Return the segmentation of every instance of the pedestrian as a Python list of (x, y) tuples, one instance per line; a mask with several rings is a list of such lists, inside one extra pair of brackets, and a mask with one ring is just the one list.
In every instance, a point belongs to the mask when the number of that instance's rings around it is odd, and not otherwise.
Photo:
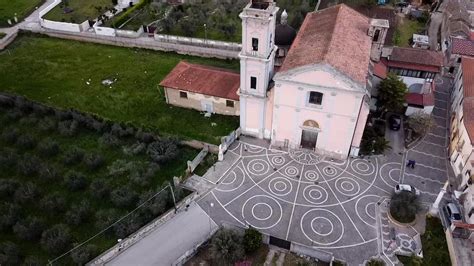
[(414, 160), (408, 160), (408, 162), (406, 166), (407, 167), (411, 167), (413, 170), (416, 163), (416, 161)]

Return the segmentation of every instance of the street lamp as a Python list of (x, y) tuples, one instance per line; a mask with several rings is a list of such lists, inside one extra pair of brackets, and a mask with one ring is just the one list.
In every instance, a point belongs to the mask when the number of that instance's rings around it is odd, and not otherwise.
[(207, 42), (207, 24), (205, 23), (203, 24), (205, 31), (205, 42)]
[(212, 228), (211, 213), (211, 208), (215, 207), (214, 206), (214, 203), (212, 202), (211, 201), (209, 205), (208, 206), (209, 225), (209, 229), (210, 228), (209, 233), (211, 236), (212, 232)]

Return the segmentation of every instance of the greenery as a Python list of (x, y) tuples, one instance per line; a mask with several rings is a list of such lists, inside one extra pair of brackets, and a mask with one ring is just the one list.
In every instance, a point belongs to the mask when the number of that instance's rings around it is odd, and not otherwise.
[[(166, 103), (163, 90), (157, 86), (181, 59), (194, 63), (200, 63), (237, 70), (239, 66), (238, 61), (227, 61), (194, 57), (154, 51), (115, 47), (27, 35), (18, 37), (8, 50), (0, 52), (0, 73), (10, 73), (6, 75), (0, 75), (0, 88), (60, 108), (74, 108), (84, 112), (96, 114), (106, 119), (122, 123), (127, 123), (164, 135), (170, 135), (187, 139), (195, 139), (215, 144), (220, 143), (220, 138), (238, 127), (238, 117), (215, 115), (208, 119), (197, 111), (171, 106)], [(111, 86), (103, 86), (101, 81), (108, 78), (117, 79)], [(218, 126), (211, 126), (214, 122)]]
[(447, 245), (445, 232), (440, 220), (436, 217), (428, 216), (426, 219), (426, 224), (425, 233), (421, 237), (423, 252), (423, 259), (415, 256), (409, 257), (398, 256), (399, 260), (406, 266), (419, 266), (421, 265), (426, 266), (451, 265), (451, 262), (449, 252)]
[(231, 265), (240, 259), (244, 258), (244, 250), (242, 244), (242, 237), (232, 230), (226, 229), (220, 229), (213, 237), (211, 241), (210, 248), (211, 256), (215, 261), (219, 261), (221, 265)]
[(367, 125), (364, 131), (363, 136), (360, 147), (360, 153), (363, 155), (374, 155), (383, 154), (386, 150), (391, 148), (388, 141), (385, 139), (384, 132), (377, 130), (375, 126)]
[[(151, 1), (152, 0), (140, 0), (137, 4), (129, 8), (121, 13), (119, 13), (113, 21), (112, 26), (116, 28), (123, 24), (128, 20), (131, 18), (132, 14), (134, 14), (136, 10), (137, 11), (146, 6), (148, 6)], [(136, 30), (138, 29), (133, 29)]]
[(81, 23), (87, 20), (93, 20), (95, 19), (113, 7), (111, 0), (62, 0), (62, 3), (61, 3), (55, 7), (42, 18), (44, 18), (49, 20), (76, 23)]
[[(17, 139), (0, 137), (0, 232), (2, 236), (0, 243), (0, 265), (18, 265), (28, 262), (36, 262), (41, 265), (107, 227), (140, 204), (147, 202), (143, 207), (84, 246), (55, 263), (62, 265), (81, 264), (109, 248), (116, 243), (116, 239), (125, 237), (170, 208), (173, 204), (168, 189), (152, 198), (172, 176), (184, 175), (186, 168), (186, 161), (197, 155), (198, 151), (180, 146), (175, 146), (176, 151), (167, 154), (166, 163), (158, 164), (147, 153), (135, 154), (124, 153), (123, 147), (142, 142), (137, 136), (142, 137), (144, 132), (129, 126), (121, 125), (122, 131), (115, 124), (101, 121), (93, 117), (71, 110), (66, 111), (45, 107), (22, 98), (1, 94), (0, 99), (0, 132), (2, 137), (7, 132), (16, 132)], [(107, 146), (97, 145), (103, 133), (116, 134), (119, 142), (119, 146)], [(78, 123), (74, 136), (61, 134), (61, 122), (73, 120)], [(25, 136), (38, 141), (39, 145), (26, 148), (16, 143)], [(37, 125), (45, 122), (57, 125), (55, 129), (44, 131), (30, 123)], [(187, 195), (180, 189), (175, 187), (177, 201)], [(167, 139), (151, 135), (153, 143), (161, 141), (168, 144)], [(141, 176), (146, 179), (146, 187), (136, 182)], [(49, 151), (47, 156), (43, 156), (45, 147)], [(65, 165), (65, 157), (71, 158)], [(82, 154), (80, 161), (77, 155)]]
[(262, 234), (257, 230), (251, 227), (247, 229), (246, 228), (245, 233), (243, 239), (243, 243), (245, 251), (248, 254), (255, 252), (261, 247), (262, 243)]
[(0, 32), (0, 39), (4, 38), (6, 35), (6, 33)]
[(196, 168), (193, 173), (200, 176), (204, 176), (205, 174), (208, 170), (211, 167), (217, 162), (218, 158), (216, 154), (208, 153), (208, 154), (203, 160)]
[(413, 36), (413, 34), (420, 33), (423, 31), (424, 27), (424, 23), (420, 22), (417, 20), (412, 20), (404, 18), (402, 18), (398, 24), (397, 28), (395, 30), (393, 37), (393, 45), (401, 47), (410, 47), (410, 40), (412, 40)]
[(435, 122), (431, 115), (427, 114), (422, 111), (418, 111), (410, 116), (408, 119), (408, 125), (417, 135), (422, 136), (428, 132), (429, 130), (435, 126)]
[[(19, 22), (37, 7), (39, 7), (45, 0), (13, 0), (15, 1), (2, 0), (0, 3), (0, 27), (6, 27), (10, 26), (7, 21), (9, 18), (14, 25), (15, 22), (13, 18), (17, 13), (17, 18)], [(0, 40), (1, 38), (1, 32), (0, 34)]]
[(402, 191), (397, 194), (393, 194), (390, 201), (390, 213), (393, 218), (397, 221), (403, 223), (408, 223), (412, 222), (416, 219), (416, 215), (421, 208), (420, 202), (418, 197), (415, 193), (406, 191)]
[(369, 260), (366, 264), (366, 266), (382, 266), (386, 265), (383, 260), (379, 259), (373, 259)]
[(393, 74), (388, 74), (387, 78), (381, 81), (378, 86), (378, 90), (377, 105), (383, 112), (390, 112), (399, 113), (404, 107), (405, 101), (405, 97), (408, 91), (406, 84), (398, 77)]

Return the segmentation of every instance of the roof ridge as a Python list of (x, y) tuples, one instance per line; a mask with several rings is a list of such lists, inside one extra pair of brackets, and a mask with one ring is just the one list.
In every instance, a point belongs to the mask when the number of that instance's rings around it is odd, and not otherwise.
[(337, 11), (337, 12), (333, 29), (332, 30), (331, 38), (329, 42), (327, 47), (325, 47), (325, 52), (323, 57), (323, 61), (327, 62), (328, 53), (333, 43), (335, 34), (333, 33), (335, 32), (339, 22), (339, 20), (341, 9), (346, 4), (339, 4), (335, 6), (339, 8)]

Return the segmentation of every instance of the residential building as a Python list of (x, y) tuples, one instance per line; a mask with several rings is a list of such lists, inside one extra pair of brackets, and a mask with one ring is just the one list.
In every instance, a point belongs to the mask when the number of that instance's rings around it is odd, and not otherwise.
[(474, 177), (473, 165), (474, 165), (474, 70), (474, 58), (462, 57), (460, 68), (455, 78), (455, 85), (452, 91), (451, 106), (451, 131), (449, 150), (450, 161), (453, 168), (454, 172), (458, 179), (459, 187), (456, 189), (463, 193), (463, 202), (465, 213), (464, 215), (468, 223), (474, 223), (474, 186), (472, 185)]
[(308, 13), (281, 66), (275, 74), (274, 62), (275, 54), (278, 48), (275, 44), (274, 35), (278, 8), (273, 1), (254, 0), (246, 6), (240, 16), (242, 20), (242, 50), (240, 54), (241, 63), (240, 110), (240, 124), (243, 134), (271, 140), (272, 145), (286, 147), (293, 149), (305, 148), (337, 158), (345, 158), (349, 155), (357, 155), (369, 110), (370, 93), (369, 64), (372, 55), (374, 61), (379, 59), (388, 26), (387, 20), (372, 20), (343, 4), (334, 6), (320, 11)]
[(451, 38), (451, 41), (448, 46), (446, 52), (446, 65), (449, 67), (448, 72), (452, 74), (457, 73), (461, 60), (462, 56), (470, 57), (474, 57), (474, 40), (470, 39), (456, 38)]
[(177, 65), (165, 78), (160, 84), (164, 89), (167, 103), (177, 106), (195, 109), (203, 112), (238, 116), (240, 113), (240, 108), (238, 92), (240, 78), (238, 73), (223, 69), (200, 65), (181, 61)]
[(441, 49), (444, 53), (450, 45), (451, 38), (456, 38), (469, 39), (471, 34), (471, 30), (473, 27), (473, 13), (474, 11), (471, 3), (467, 3), (468, 0), (447, 0), (445, 6), (442, 19), (441, 30)]

